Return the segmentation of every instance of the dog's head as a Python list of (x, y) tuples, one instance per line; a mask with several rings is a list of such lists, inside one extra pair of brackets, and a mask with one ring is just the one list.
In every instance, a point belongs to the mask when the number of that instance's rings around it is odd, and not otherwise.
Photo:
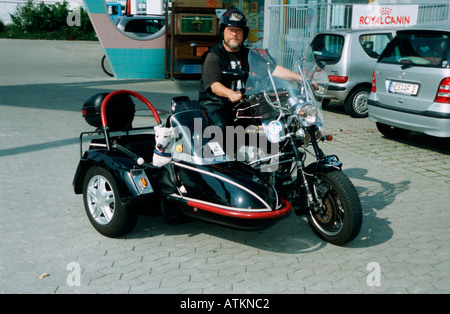
[(163, 153), (165, 152), (170, 153), (171, 146), (172, 142), (172, 129), (166, 127), (156, 126), (154, 127), (155, 133), (155, 141), (156, 143), (155, 148), (159, 153)]

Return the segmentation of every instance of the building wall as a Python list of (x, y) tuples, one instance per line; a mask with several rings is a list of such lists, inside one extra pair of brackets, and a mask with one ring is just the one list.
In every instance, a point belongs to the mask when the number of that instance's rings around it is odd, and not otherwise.
[(128, 37), (118, 30), (112, 22), (106, 11), (106, 6), (104, 0), (85, 0), (84, 2), (90, 18), (101, 44), (116, 78), (127, 79), (160, 79), (165, 78), (165, 35), (149, 40), (138, 40)]

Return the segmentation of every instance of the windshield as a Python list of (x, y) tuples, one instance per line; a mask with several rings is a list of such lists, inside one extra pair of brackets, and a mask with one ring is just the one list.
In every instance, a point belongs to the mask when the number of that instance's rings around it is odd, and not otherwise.
[[(295, 104), (299, 103), (313, 103), (320, 111), (321, 107), (320, 99), (321, 101), (328, 85), (328, 76), (324, 70), (320, 67), (315, 58), (309, 45), (303, 44), (304, 48), (297, 51), (292, 50), (278, 56), (276, 61), (267, 49), (263, 48), (262, 42), (259, 42), (251, 48), (249, 56), (250, 73), (246, 85), (246, 94), (249, 99), (260, 98), (265, 101), (259, 101), (254, 109), (258, 114), (260, 119), (265, 119), (278, 117), (282, 114), (291, 114)], [(281, 64), (288, 69), (296, 73), (300, 73), (303, 78), (302, 82), (292, 81), (288, 81), (275, 77), (273, 74), (277, 66)]]

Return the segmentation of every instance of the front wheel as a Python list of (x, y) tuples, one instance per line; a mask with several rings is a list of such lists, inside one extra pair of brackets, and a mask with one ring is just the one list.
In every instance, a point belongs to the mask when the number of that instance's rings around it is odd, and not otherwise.
[(360, 230), (362, 222), (362, 208), (360, 200), (356, 190), (349, 178), (341, 171), (336, 170), (327, 173), (323, 172), (318, 172), (316, 181), (313, 185), (313, 192), (317, 201), (315, 205), (310, 204), (307, 216), (308, 221), (314, 232), (327, 242), (337, 245), (342, 245), (350, 241), (356, 237)]

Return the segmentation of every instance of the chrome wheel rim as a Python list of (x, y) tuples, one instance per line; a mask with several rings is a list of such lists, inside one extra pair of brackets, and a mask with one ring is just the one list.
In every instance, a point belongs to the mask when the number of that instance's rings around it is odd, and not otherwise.
[(111, 185), (108, 180), (104, 177), (100, 175), (95, 175), (97, 176), (92, 177), (88, 184), (87, 189), (87, 203), (91, 217), (100, 225), (105, 225), (109, 223), (112, 219), (114, 215), (115, 201), (114, 192)]

